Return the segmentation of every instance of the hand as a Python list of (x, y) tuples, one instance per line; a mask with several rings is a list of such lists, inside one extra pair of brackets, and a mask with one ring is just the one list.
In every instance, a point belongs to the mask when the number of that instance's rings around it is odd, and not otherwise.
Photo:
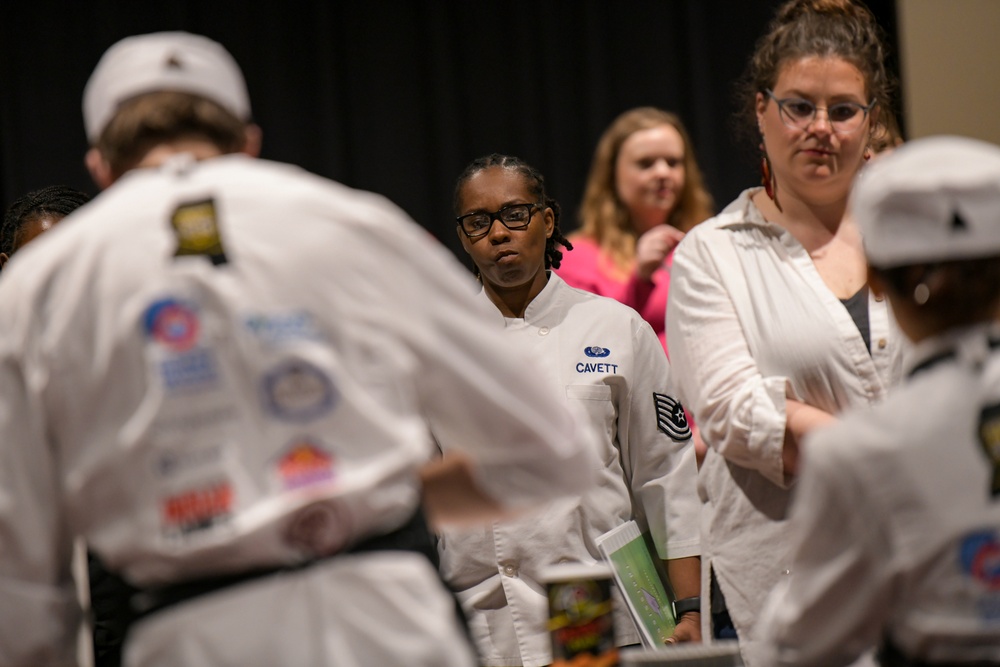
[(667, 639), (665, 643), (669, 645), (680, 643), (701, 643), (702, 639), (701, 626), (701, 616), (700, 612), (689, 612), (682, 615), (678, 622), (671, 637)]
[(683, 232), (676, 228), (667, 224), (660, 224), (647, 231), (638, 238), (636, 248), (636, 271), (645, 280), (650, 280), (654, 272), (661, 266), (663, 262), (684, 236)]

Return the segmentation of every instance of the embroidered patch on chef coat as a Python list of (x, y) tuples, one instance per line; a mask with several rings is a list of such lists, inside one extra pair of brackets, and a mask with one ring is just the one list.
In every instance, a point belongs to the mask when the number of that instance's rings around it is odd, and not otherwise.
[(331, 481), (334, 476), (334, 459), (331, 453), (316, 440), (308, 437), (301, 437), (291, 442), (276, 463), (275, 470), (285, 490), (291, 490)]
[(206, 255), (215, 266), (227, 263), (227, 259), (222, 242), (214, 199), (180, 205), (171, 216), (171, 224), (178, 242), (175, 256), (194, 255)]
[(962, 570), (965, 574), (986, 588), (991, 591), (1000, 591), (1000, 542), (996, 533), (986, 530), (968, 534), (962, 541), (959, 548), (959, 558)]
[(984, 407), (981, 412), (978, 430), (981, 444), (989, 462), (992, 466), (991, 493), (993, 497), (1000, 496), (1000, 404)]
[(596, 358), (602, 358), (606, 357), (610, 355), (610, 350), (599, 346), (591, 346), (585, 348), (584, 352), (587, 357)]
[(316, 419), (330, 412), (339, 396), (330, 377), (321, 369), (303, 360), (296, 359), (284, 363), (274, 368), (264, 376), (262, 384), (265, 406), (272, 415), (285, 420), (304, 422)]
[(210, 528), (229, 519), (234, 504), (234, 492), (231, 484), (223, 479), (201, 486), (187, 489), (163, 499), (161, 503), (161, 516), (165, 531), (172, 535), (182, 535)]
[(656, 410), (658, 429), (671, 438), (678, 441), (684, 441), (692, 438), (692, 433), (682, 406), (680, 402), (673, 398), (664, 394), (653, 392), (654, 402)]
[(173, 298), (165, 298), (152, 303), (146, 310), (144, 314), (144, 327), (147, 335), (158, 343), (175, 352), (184, 352), (192, 348), (198, 341), (200, 330), (200, 324), (196, 309), (193, 305)]

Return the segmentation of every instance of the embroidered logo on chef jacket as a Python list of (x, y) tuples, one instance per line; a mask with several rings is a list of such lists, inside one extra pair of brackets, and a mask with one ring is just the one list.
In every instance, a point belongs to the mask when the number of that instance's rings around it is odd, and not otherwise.
[(203, 389), (215, 384), (219, 376), (212, 351), (198, 345), (201, 333), (201, 326), (196, 305), (170, 297), (153, 302), (145, 311), (142, 324), (146, 336), (156, 344), (157, 349), (162, 351), (157, 362), (162, 380), (166, 389), (171, 391), (176, 390)]
[(244, 327), (263, 344), (272, 346), (304, 340), (311, 341), (317, 341), (323, 339), (312, 315), (304, 310), (290, 313), (278, 314), (257, 314), (249, 315), (244, 318)]
[(234, 497), (232, 486), (228, 481), (217, 481), (204, 486), (186, 490), (163, 499), (161, 510), (161, 516), (165, 530), (170, 533), (188, 534), (215, 526), (227, 520), (231, 514)]
[(209, 446), (186, 449), (169, 449), (156, 454), (152, 466), (155, 473), (160, 477), (166, 478), (175, 476), (182, 473), (190, 473), (210, 467), (219, 465), (223, 457), (223, 449), (221, 445), (217, 444)]
[(993, 497), (1000, 496), (1000, 404), (984, 407), (980, 414), (979, 431), (980, 441), (988, 461), (992, 465), (991, 492)]
[(658, 429), (673, 440), (684, 441), (692, 438), (692, 433), (681, 403), (675, 399), (664, 394), (653, 392), (653, 396), (656, 412)]
[(181, 205), (176, 209), (171, 217), (171, 224), (178, 243), (174, 256), (197, 255), (206, 255), (215, 266), (227, 263), (227, 259), (222, 242), (214, 199), (208, 199)]
[(990, 621), (1000, 620), (1000, 542), (996, 532), (984, 530), (969, 534), (961, 541), (959, 548), (959, 564), (963, 573), (985, 590), (975, 601), (978, 614), (982, 619)]
[(312, 504), (296, 512), (283, 535), (286, 543), (310, 556), (325, 556), (335, 554), (344, 548), (353, 532), (353, 527), (348, 513), (333, 499)]
[(198, 315), (193, 305), (171, 298), (167, 298), (155, 302), (148, 307), (144, 316), (144, 324), (147, 335), (160, 344), (175, 352), (183, 352), (189, 350), (197, 343), (200, 330)]
[(263, 382), (263, 392), (266, 408), (272, 414), (281, 419), (300, 422), (313, 420), (329, 412), (337, 399), (337, 394), (332, 381), (322, 370), (303, 360), (294, 360), (282, 364), (265, 375)]
[(291, 443), (284, 454), (279, 458), (276, 464), (276, 472), (285, 490), (291, 490), (332, 480), (334, 476), (334, 458), (329, 452), (314, 440), (309, 438), (300, 438)]
[[(578, 362), (575, 367), (577, 373), (582, 374), (596, 373), (605, 374), (617, 374), (618, 364), (603, 362)], [(611, 353), (610, 349), (599, 346), (589, 346), (584, 348), (583, 352), (589, 358), (607, 358)]]

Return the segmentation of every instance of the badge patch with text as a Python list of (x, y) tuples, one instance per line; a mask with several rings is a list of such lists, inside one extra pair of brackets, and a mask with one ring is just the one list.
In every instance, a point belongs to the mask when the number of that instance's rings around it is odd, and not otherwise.
[(206, 255), (215, 266), (227, 263), (227, 259), (222, 243), (215, 203), (212, 199), (184, 204), (175, 210), (171, 218), (171, 223), (178, 243), (175, 256)]
[(231, 514), (234, 497), (232, 486), (228, 481), (219, 481), (212, 484), (178, 493), (168, 497), (162, 503), (162, 519), (165, 530), (172, 533), (186, 534), (210, 528), (227, 520)]
[(313, 440), (305, 437), (292, 443), (287, 450), (279, 459), (276, 466), (277, 473), (285, 490), (291, 490), (329, 481), (334, 478), (334, 460), (332, 455)]
[(994, 498), (1000, 495), (1000, 404), (984, 407), (980, 414), (980, 420), (978, 428), (981, 444), (989, 462), (992, 466), (991, 493)]
[(267, 409), (270, 413), (283, 420), (301, 422), (314, 420), (328, 413), (333, 407), (337, 397), (337, 393), (332, 381), (323, 370), (303, 360), (293, 360), (280, 365), (268, 373), (263, 380), (263, 392)]

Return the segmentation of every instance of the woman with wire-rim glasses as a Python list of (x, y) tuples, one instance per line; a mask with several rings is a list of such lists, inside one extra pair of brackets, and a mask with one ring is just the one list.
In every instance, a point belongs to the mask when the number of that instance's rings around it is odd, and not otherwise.
[(861, 236), (856, 225), (844, 215), (853, 180), (869, 157), (881, 108), (890, 108), (891, 79), (885, 67), (886, 52), (874, 17), (862, 3), (849, 0), (793, 0), (784, 4), (759, 42), (743, 81), (743, 114), (760, 149), (762, 187), (747, 189), (718, 216), (691, 230), (676, 250), (667, 316), (667, 335), (680, 395), (698, 423), (708, 451), (700, 473), (703, 504), (702, 540), (706, 569), (703, 631), (713, 637), (738, 637), (746, 665), (759, 667), (757, 618), (767, 593), (789, 572), (789, 547), (785, 532), (791, 490), (797, 475), (801, 440), (814, 429), (832, 422), (843, 409), (880, 402), (901, 376), (901, 342), (886, 303), (868, 290)]

